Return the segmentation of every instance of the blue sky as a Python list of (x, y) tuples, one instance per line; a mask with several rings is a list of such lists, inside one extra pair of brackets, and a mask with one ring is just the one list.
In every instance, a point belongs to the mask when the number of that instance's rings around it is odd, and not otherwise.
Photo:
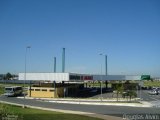
[(99, 53), (108, 54), (108, 74), (123, 74), (134, 75), (149, 74), (153, 76), (160, 76), (160, 53), (159, 55), (160, 47), (160, 0), (25, 0), (27, 1), (17, 0), (12, 1), (8, 0), (0, 0), (0, 49), (1, 53), (0, 68), (0, 73), (4, 73), (8, 72), (15, 73), (24, 72), (24, 67), (25, 49), (29, 44), (32, 48), (27, 52), (27, 72), (53, 72), (53, 58), (57, 56), (57, 72), (61, 72), (61, 66), (62, 48), (66, 47), (66, 72), (92, 73), (101, 74), (101, 63), (103, 66), (103, 74), (104, 72), (104, 57), (99, 55)]

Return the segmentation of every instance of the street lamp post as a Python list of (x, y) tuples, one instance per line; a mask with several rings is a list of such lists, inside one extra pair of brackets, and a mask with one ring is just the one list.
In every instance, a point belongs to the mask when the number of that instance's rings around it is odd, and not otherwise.
[(108, 75), (108, 66), (107, 55), (105, 55), (105, 75)]
[[(102, 94), (102, 61), (101, 63), (101, 79), (100, 83), (101, 89), (101, 100), (102, 102), (102, 97), (103, 99)], [(101, 56), (103, 56), (103, 54), (98, 54)]]
[[(106, 72), (108, 72), (107, 69), (107, 55), (105, 55), (101, 53), (98, 55), (103, 56), (105, 56), (105, 75), (109, 74)], [(102, 61), (101, 63), (101, 102), (103, 97), (102, 94), (102, 83), (103, 79), (102, 78), (103, 77), (102, 74), (103, 76), (102, 71)]]
[[(25, 99), (25, 85), (26, 79), (26, 75), (27, 65), (26, 67), (27, 63), (27, 50), (31, 48), (31, 46), (27, 46), (26, 48), (25, 55), (25, 68), (24, 81), (24, 91), (23, 89), (24, 95), (24, 101)], [(24, 102), (24, 106), (23, 106), (25, 109), (25, 100)]]
[(102, 81), (100, 82), (101, 86), (101, 102), (103, 98), (102, 93)]

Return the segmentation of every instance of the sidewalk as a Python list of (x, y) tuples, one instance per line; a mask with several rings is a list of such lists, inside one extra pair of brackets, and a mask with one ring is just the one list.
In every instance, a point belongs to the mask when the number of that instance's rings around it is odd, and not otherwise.
[[(24, 98), (27, 99), (33, 99), (42, 101), (47, 102), (59, 103), (74, 104), (92, 105), (104, 105), (119, 106), (123, 106), (138, 107), (153, 107), (151, 106), (153, 105), (148, 102), (143, 101), (139, 102), (135, 102), (131, 103), (129, 101), (127, 102), (126, 100), (126, 102), (123, 100), (116, 101), (118, 100), (114, 99), (101, 99), (103, 100), (99, 99), (78, 99), (74, 98), (76, 99), (66, 98), (36, 98), (30, 97), (26, 97)], [(22, 98), (21, 99), (25, 97), (16, 97), (18, 98)]]

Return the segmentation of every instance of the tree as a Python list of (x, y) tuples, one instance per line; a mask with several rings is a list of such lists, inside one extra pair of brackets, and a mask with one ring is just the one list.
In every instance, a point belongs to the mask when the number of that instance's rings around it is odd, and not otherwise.
[(126, 82), (125, 83), (125, 87), (126, 91), (123, 95), (123, 97), (127, 97), (128, 98), (129, 96), (130, 100), (130, 102), (133, 97), (137, 97), (136, 88), (137, 84), (133, 83), (131, 83), (128, 81)]
[(123, 84), (117, 84), (116, 87), (117, 100), (118, 101), (119, 94), (123, 94), (124, 88)]
[(4, 77), (5, 80), (11, 80), (9, 79), (13, 78), (12, 74), (8, 72)]
[(137, 97), (137, 95), (135, 91), (134, 90), (130, 90), (127, 92), (127, 96), (129, 96), (131, 102), (131, 98), (133, 97)]

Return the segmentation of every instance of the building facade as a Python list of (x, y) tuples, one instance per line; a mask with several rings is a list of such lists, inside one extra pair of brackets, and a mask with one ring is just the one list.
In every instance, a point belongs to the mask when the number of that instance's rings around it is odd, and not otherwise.
[[(97, 81), (98, 79), (98, 81), (115, 80), (141, 80), (141, 75), (99, 75), (89, 74), (85, 74), (69, 73), (25, 73), (27, 74), (23, 73), (19, 73), (19, 80), (25, 80), (42, 81), (50, 81), (63, 82), (61, 81), (68, 82), (66, 81), (71, 82), (86, 81), (90, 80)], [(26, 79), (25, 77), (26, 75)]]
[(68, 73), (25, 73), (19, 73), (19, 80), (37, 81), (38, 84), (35, 86), (30, 86), (30, 88), (28, 88), (28, 96), (32, 97), (45, 98), (57, 98), (67, 96), (76, 96), (77, 93), (84, 88), (84, 82), (91, 81), (111, 81), (134, 80), (141, 80), (141, 76), (137, 76), (121, 75), (98, 75), (86, 74)]

